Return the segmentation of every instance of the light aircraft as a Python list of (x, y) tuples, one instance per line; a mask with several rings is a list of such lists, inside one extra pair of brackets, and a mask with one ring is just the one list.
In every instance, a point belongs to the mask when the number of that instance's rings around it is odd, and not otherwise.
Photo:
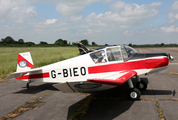
[[(127, 81), (130, 88), (128, 92), (128, 97), (133, 100), (137, 100), (140, 98), (142, 90), (146, 90), (147, 86), (146, 82), (140, 79), (139, 75), (146, 75), (152, 73), (160, 73), (165, 72), (169, 64), (169, 60), (173, 60), (173, 57), (166, 53), (139, 53), (134, 49), (128, 46), (122, 45), (118, 45), (108, 46), (90, 50), (88, 49), (80, 43), (77, 43), (81, 55), (76, 57), (65, 60), (38, 68), (34, 68), (34, 64), (33, 63), (30, 52), (20, 53), (18, 55), (17, 67), (17, 71), (8, 76), (5, 80), (16, 78), (17, 80), (28, 81), (27, 86), (28, 89), (31, 82), (57, 83), (53, 85), (53, 86), (63, 92), (90, 92), (103, 90), (112, 88), (121, 85)], [(137, 81), (136, 87), (134, 86), (131, 78), (136, 77)]]

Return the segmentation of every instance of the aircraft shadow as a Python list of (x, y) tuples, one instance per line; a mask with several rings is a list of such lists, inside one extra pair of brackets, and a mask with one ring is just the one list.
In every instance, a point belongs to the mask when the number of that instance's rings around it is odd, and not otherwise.
[(87, 98), (88, 100), (90, 96), (97, 98), (93, 100), (89, 106), (89, 108), (87, 112), (83, 118), (81, 119), (84, 120), (111, 120), (128, 110), (132, 105), (135, 101), (129, 100), (119, 100), (120, 98), (123, 99), (127, 97), (127, 93), (128, 87), (127, 88), (125, 83), (122, 87), (117, 87), (112, 89), (96, 92), (94, 92), (89, 96), (74, 104), (69, 107), (68, 112), (67, 120), (71, 117), (72, 114), (76, 112), (76, 111), (79, 107), (80, 104), (84, 102), (82, 101), (87, 101)]
[[(95, 97), (96, 99), (93, 100), (89, 106), (89, 108), (87, 112), (83, 118), (81, 119), (84, 120), (89, 120), (93, 119), (99, 120), (97, 119), (107, 120), (111, 120), (115, 118), (128, 110), (129, 110), (135, 101), (131, 100), (128, 100), (127, 93), (129, 89), (128, 83), (127, 82), (120, 86), (115, 88), (97, 92), (93, 92), (89, 97), (85, 98), (78, 102), (74, 104), (69, 107), (68, 112), (67, 120), (71, 117), (72, 114), (76, 112), (79, 107), (79, 105), (85, 101), (91, 96)], [(168, 95), (172, 94), (172, 91), (166, 90), (147, 90), (142, 92), (142, 95)], [(148, 84), (148, 81), (145, 77), (144, 79)], [(135, 85), (135, 80), (133, 80), (133, 81)]]
[[(25, 94), (34, 94), (47, 90), (60, 91), (52, 86), (54, 84), (52, 83), (44, 83), (46, 84), (36, 85), (36, 86), (32, 84), (30, 84), (30, 89), (28, 89), (24, 86), (23, 88), (25, 88), (19, 91), (15, 92), (13, 93), (15, 94), (20, 94), (18, 93)], [(24, 85), (26, 85), (25, 83)]]
[[(93, 101), (92, 102), (89, 106), (89, 108), (87, 112), (83, 118), (81, 119), (84, 120), (111, 120), (128, 110), (132, 105), (134, 102), (135, 101), (125, 100), (121, 100), (105, 99), (97, 99)], [(84, 100), (82, 100), (73, 105), (69, 107), (67, 119), (68, 120), (70, 117), (78, 107), (77, 105), (81, 103)]]
[(169, 95), (173, 94), (173, 92), (169, 90), (149, 90), (147, 89), (146, 91), (142, 91), (141, 94), (144, 95)]

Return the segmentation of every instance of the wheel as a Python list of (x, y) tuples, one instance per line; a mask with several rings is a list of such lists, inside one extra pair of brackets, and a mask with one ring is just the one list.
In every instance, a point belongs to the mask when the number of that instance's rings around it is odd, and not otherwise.
[(130, 89), (128, 93), (128, 95), (129, 99), (134, 100), (139, 100), (141, 95), (140, 91), (136, 88), (132, 88), (134, 89)]
[(138, 81), (136, 87), (141, 91), (143, 91), (147, 89), (147, 83), (145, 81), (141, 80), (139, 83)]

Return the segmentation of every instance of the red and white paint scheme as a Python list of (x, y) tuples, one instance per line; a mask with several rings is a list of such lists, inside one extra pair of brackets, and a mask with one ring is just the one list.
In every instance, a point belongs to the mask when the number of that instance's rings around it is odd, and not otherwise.
[(27, 53), (19, 53), (18, 56), (17, 67), (17, 71), (21, 71), (30, 70), (32, 68), (34, 68), (34, 66), (31, 56), (30, 52), (25, 52)]
[[(64, 92), (90, 92), (108, 89), (118, 86), (122, 85), (123, 83), (128, 82), (130, 89), (128, 93), (128, 97), (135, 100), (139, 99), (141, 95), (140, 90), (146, 90), (147, 86), (147, 83), (143, 81), (138, 77), (141, 75), (146, 75), (152, 73), (159, 73), (163, 72), (167, 69), (169, 62), (173, 57), (168, 54), (164, 53), (139, 53), (134, 49), (128, 46), (118, 45), (120, 46), (111, 46), (90, 50), (86, 49), (81, 43), (79, 50), (82, 55), (69, 59), (38, 68), (34, 68), (33, 62), (31, 56), (29, 52), (23, 53), (19, 53), (18, 58), (17, 67), (17, 71), (8, 76), (5, 80), (16, 78), (17, 80), (28, 81), (27, 88), (29, 88), (29, 83), (34, 81), (38, 82), (53, 83), (57, 83), (53, 85), (53, 86), (60, 90)], [(138, 82), (136, 86), (134, 86), (131, 77), (136, 77)]]

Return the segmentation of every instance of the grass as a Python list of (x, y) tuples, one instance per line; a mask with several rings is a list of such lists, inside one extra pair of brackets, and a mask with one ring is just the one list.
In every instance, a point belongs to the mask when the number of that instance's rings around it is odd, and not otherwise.
[(3, 79), (9, 75), (11, 73), (16, 71), (16, 69), (18, 53), (27, 52), (31, 52), (31, 54), (35, 67), (39, 67), (63, 60), (77, 56), (78, 52), (78, 48), (76, 47), (25, 47), (21, 48), (15, 47), (5, 47), (1, 48), (0, 46), (0, 78)]

